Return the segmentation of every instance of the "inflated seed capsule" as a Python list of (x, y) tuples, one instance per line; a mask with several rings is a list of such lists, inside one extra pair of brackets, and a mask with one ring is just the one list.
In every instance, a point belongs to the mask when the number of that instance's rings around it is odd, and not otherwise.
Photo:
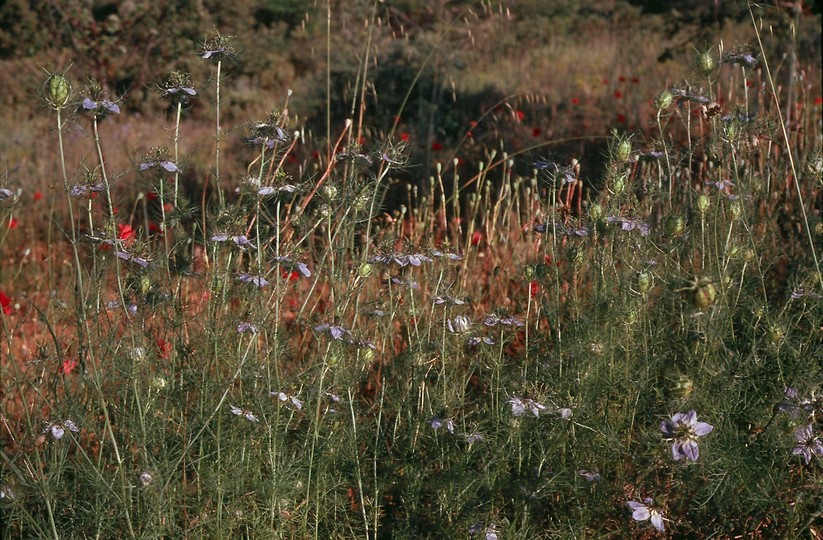
[(726, 139), (730, 142), (735, 141), (739, 133), (739, 126), (738, 122), (733, 120), (725, 124), (724, 128), (725, 132)]
[(672, 237), (680, 236), (684, 232), (685, 228), (685, 220), (682, 216), (672, 215), (667, 218), (664, 225), (664, 229), (667, 236)]
[(645, 295), (651, 288), (653, 279), (651, 273), (644, 271), (637, 274), (637, 284), (638, 290), (641, 294)]
[(734, 200), (736, 201), (732, 201), (728, 208), (727, 213), (727, 218), (734, 220), (738, 219), (742, 216), (743, 212), (743, 208), (742, 203), (738, 200)]
[(535, 279), (537, 274), (536, 265), (532, 264), (524, 266), (524, 275), (527, 280), (531, 281)]
[(149, 276), (144, 274), (140, 279), (140, 291), (142, 295), (145, 295), (151, 290), (152, 286), (151, 280)]
[(709, 197), (703, 194), (700, 194), (697, 199), (697, 207), (701, 213), (705, 213), (709, 207), (710, 203)]
[(597, 222), (602, 218), (603, 214), (603, 209), (601, 205), (597, 203), (590, 205), (588, 212), (589, 216), (593, 221)]
[(371, 264), (367, 263), (362, 263), (358, 269), (358, 273), (361, 278), (365, 278), (369, 276), (373, 270), (373, 266)]
[(615, 195), (619, 195), (623, 193), (625, 189), (625, 176), (622, 175), (615, 179), (614, 184), (614, 191)]
[(698, 72), (702, 75), (708, 75), (713, 72), (716, 66), (716, 61), (709, 51), (704, 52), (700, 53), (699, 52), (696, 58), (696, 64)]
[(663, 90), (665, 91), (660, 92), (656, 98), (654, 104), (656, 108), (661, 110), (667, 108), (672, 105), (673, 99), (673, 95), (667, 90)]
[(709, 282), (701, 282), (692, 290), (692, 303), (695, 307), (702, 308), (706, 308), (710, 306), (715, 302), (717, 295), (717, 290), (713, 283)]
[(48, 97), (50, 102), (54, 107), (59, 108), (65, 107), (68, 102), (71, 90), (71, 86), (66, 77), (58, 74), (55, 74), (50, 76), (47, 82), (48, 86)]
[(632, 147), (631, 142), (629, 138), (622, 138), (618, 144), (616, 148), (615, 156), (619, 162), (626, 162), (629, 158), (631, 154)]
[(779, 326), (775, 324), (770, 325), (767, 331), (767, 336), (771, 344), (776, 345), (782, 341), (784, 337), (784, 330)]

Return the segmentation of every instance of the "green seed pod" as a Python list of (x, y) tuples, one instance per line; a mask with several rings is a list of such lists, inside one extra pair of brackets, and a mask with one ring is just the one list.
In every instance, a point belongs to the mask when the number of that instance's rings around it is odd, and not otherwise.
[(532, 264), (524, 266), (524, 275), (527, 281), (531, 281), (535, 279), (537, 274), (537, 270), (536, 265)]
[(742, 257), (745, 262), (751, 262), (755, 257), (755, 251), (750, 248), (746, 248), (748, 249), (744, 249), (742, 253)]
[(709, 307), (716, 301), (717, 293), (716, 287), (709, 281), (702, 280), (692, 291), (692, 303), (695, 307), (703, 309)]
[(620, 162), (626, 162), (629, 158), (631, 154), (632, 147), (631, 142), (629, 138), (622, 138), (617, 145), (615, 152), (616, 159)]
[(58, 74), (55, 74), (50, 76), (47, 82), (48, 88), (48, 100), (55, 108), (59, 109), (65, 107), (68, 103), (71, 91), (71, 86), (66, 77)]
[(667, 90), (663, 90), (656, 98), (654, 104), (657, 109), (662, 110), (668, 108), (673, 102), (673, 95)]
[(323, 187), (323, 193), (325, 197), (329, 200), (333, 200), (337, 195), (338, 191), (336, 187), (328, 184)]
[(145, 296), (151, 290), (152, 286), (151, 280), (148, 275), (145, 274), (140, 277), (140, 290), (141, 294)]
[(667, 218), (664, 225), (665, 234), (670, 237), (675, 237), (679, 236), (684, 233), (685, 227), (685, 220), (682, 216), (672, 215)]
[(367, 263), (362, 263), (358, 269), (358, 273), (361, 278), (365, 278), (369, 276), (373, 270), (373, 266), (371, 264)]
[(620, 176), (614, 180), (614, 191), (615, 195), (621, 195), (625, 190), (625, 184), (626, 176)]
[(588, 210), (589, 216), (593, 221), (598, 222), (602, 218), (603, 214), (603, 209), (600, 204), (594, 203), (596, 204), (591, 205)]
[(632, 309), (627, 314), (625, 318), (625, 322), (627, 325), (631, 325), (637, 322), (638, 315), (636, 310)]
[(740, 131), (740, 125), (735, 119), (726, 123), (724, 127), (725, 134), (727, 141), (731, 142), (735, 141)]
[(771, 344), (776, 345), (780, 343), (783, 339), (785, 335), (783, 330), (780, 326), (776, 325), (770, 325), (767, 331), (767, 335), (768, 339)]
[(710, 51), (704, 51), (706, 52), (699, 53), (696, 58), (696, 66), (698, 71), (701, 75), (706, 76), (712, 73), (717, 65), (715, 58), (711, 55)]
[(375, 354), (373, 349), (366, 347), (358, 351), (360, 358), (365, 365), (373, 361)]
[(648, 293), (651, 288), (653, 284), (653, 276), (648, 272), (644, 271), (637, 274), (637, 287), (639, 292), (644, 295)]
[(701, 213), (705, 213), (708, 209), (710, 204), (710, 200), (708, 196), (702, 194), (697, 197), (697, 207)]

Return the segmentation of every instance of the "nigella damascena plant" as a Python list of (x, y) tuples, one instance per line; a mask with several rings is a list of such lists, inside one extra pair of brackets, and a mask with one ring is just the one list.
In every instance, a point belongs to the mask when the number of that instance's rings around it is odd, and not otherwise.
[(236, 57), (236, 53), (232, 45), (233, 36), (224, 36), (217, 33), (205, 41), (198, 53), (202, 59), (207, 59), (217, 62), (234, 60)]
[(111, 114), (119, 114), (121, 111), (119, 105), (114, 101), (105, 97), (104, 92), (101, 86), (96, 80), (92, 79), (89, 84), (87, 97), (84, 97), (80, 105), (80, 111), (91, 113), (99, 120)]
[(489, 327), (494, 327), (498, 325), (498, 324), (506, 326), (523, 327), (524, 323), (515, 317), (511, 316), (501, 316), (494, 314), (488, 314), (484, 319), (483, 324)]
[(814, 425), (811, 424), (798, 428), (794, 434), (797, 445), (792, 451), (792, 455), (797, 455), (802, 457), (806, 465), (810, 463), (813, 456), (823, 456), (823, 442), (814, 433)]
[(632, 516), (635, 521), (644, 521), (649, 520), (654, 528), (661, 532), (665, 530), (664, 520), (666, 519), (661, 509), (653, 505), (653, 499), (649, 498), (644, 498), (642, 502), (638, 501), (629, 501), (625, 504), (633, 511)]
[(258, 326), (250, 322), (245, 321), (238, 324), (236, 329), (238, 334), (243, 334), (241, 333), (249, 332), (252, 334), (258, 334)]
[(364, 339), (356, 338), (352, 335), (351, 331), (339, 325), (331, 325), (327, 323), (323, 323), (314, 327), (314, 331), (322, 333), (328, 333), (333, 340), (342, 341), (360, 347), (366, 347), (373, 350), (376, 349), (375, 345), (369, 341)]
[(804, 398), (800, 396), (796, 388), (791, 387), (787, 387), (784, 392), (783, 400), (778, 405), (778, 410), (788, 414), (794, 418), (799, 418), (804, 417), (812, 420), (816, 414), (823, 414), (823, 394), (817, 395), (814, 391), (809, 398)]
[(610, 216), (605, 219), (609, 223), (619, 223), (623, 231), (638, 231), (643, 236), (649, 236), (649, 227), (648, 223), (639, 219), (631, 218), (626, 218), (614, 216)]
[(273, 149), (276, 143), (287, 142), (289, 138), (288, 133), (279, 125), (281, 122), (281, 116), (279, 112), (271, 112), (266, 121), (256, 122), (251, 125), (251, 135), (241, 139), (248, 144), (259, 146), (264, 145), (269, 149)]
[(302, 262), (294, 260), (288, 257), (284, 256), (280, 256), (278, 257), (274, 257), (274, 261), (289, 270), (293, 270), (298, 272), (302, 275), (307, 278), (311, 277), (312, 273), (306, 264)]
[(419, 253), (411, 254), (396, 253), (392, 254), (388, 254), (376, 255), (369, 258), (368, 262), (372, 263), (389, 264), (394, 263), (401, 267), (404, 267), (409, 265), (419, 267), (424, 262), (432, 262), (433, 259), (423, 254)]
[(451, 261), (456, 262), (462, 260), (462, 256), (456, 253), (450, 252), (443, 252), (436, 249), (431, 249), (430, 253), (432, 257), (441, 258), (446, 258)]
[(686, 458), (692, 461), (696, 461), (699, 456), (698, 438), (703, 437), (712, 432), (713, 426), (705, 422), (698, 422), (695, 410), (691, 410), (686, 413), (677, 413), (669, 420), (662, 421), (660, 425), (661, 430), (665, 436), (672, 444), (672, 458), (677, 461)]
[(534, 416), (538, 417), (541, 411), (546, 411), (548, 407), (530, 398), (523, 398), (516, 396), (511, 396), (507, 402), (511, 405), (512, 413), (516, 417), (520, 417), (528, 411)]
[(250, 422), (255, 423), (259, 423), (260, 421), (252, 411), (247, 409), (240, 408), (234, 405), (230, 405), (230, 410), (234, 415), (243, 417)]
[(164, 82), (159, 86), (160, 98), (168, 99), (174, 104), (186, 104), (198, 94), (191, 84), (190, 76), (188, 74), (179, 72), (172, 72)]
[(2, 201), (10, 198), (14, 196), (14, 192), (6, 188), (0, 188), (0, 201)]
[(63, 438), (66, 430), (76, 433), (80, 431), (72, 420), (65, 420), (61, 422), (53, 422), (48, 425), (44, 431), (44, 433), (49, 433), (55, 441)]
[(270, 283), (263, 276), (246, 273), (242, 273), (238, 275), (238, 280), (243, 283), (251, 284), (259, 288), (262, 288), (268, 285)]
[(457, 315), (453, 319), (447, 320), (447, 326), (449, 330), (452, 334), (464, 334), (468, 332), (471, 328), (472, 323), (468, 318), (462, 315)]
[(171, 173), (178, 173), (182, 172), (178, 165), (169, 159), (169, 152), (167, 148), (159, 148), (155, 147), (145, 156), (143, 157), (141, 162), (138, 166), (139, 171), (146, 171), (159, 168)]
[(270, 396), (275, 398), (282, 403), (290, 403), (297, 410), (302, 410), (303, 406), (303, 402), (295, 396), (287, 394), (281, 391), (270, 391)]
[(453, 420), (449, 418), (443, 418), (435, 416), (429, 422), (431, 426), (434, 430), (438, 430), (444, 428), (450, 433), (455, 434), (455, 426)]

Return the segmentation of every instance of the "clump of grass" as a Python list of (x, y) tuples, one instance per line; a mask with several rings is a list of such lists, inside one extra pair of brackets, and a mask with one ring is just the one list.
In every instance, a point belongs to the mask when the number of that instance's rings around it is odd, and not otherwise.
[[(390, 136), (369, 148), (362, 146), (368, 61), (357, 84), (356, 115), (316, 142), (293, 121), (287, 97), (282, 108), (237, 129), (250, 152), (242, 179), (222, 176), (220, 108), (216, 102), (214, 176), (195, 194), (179, 189), (187, 164), (179, 149), (186, 138), (185, 104), (200, 97), (192, 80), (176, 72), (158, 87), (175, 105), (172, 151), (159, 145), (141, 157), (134, 171), (110, 172), (102, 126), (118, 110), (117, 101), (95, 82), (80, 94), (51, 94), (60, 142), (66, 113), (79, 107), (91, 129), (90, 162), (69, 173), (60, 143), (67, 216), (51, 213), (64, 235), (48, 247), (69, 252), (71, 273), (49, 272), (50, 298), (28, 297), (4, 276), (2, 302), (3, 443), (0, 509), (5, 537), (463, 537), (526, 537), (653, 536), (663, 530), (682, 536), (813, 537), (820, 510), (821, 441), (821, 278), (818, 260), (821, 134), (818, 118), (800, 117), (803, 129), (790, 133), (781, 119), (779, 94), (766, 66), (769, 53), (761, 43), (758, 52), (700, 51), (696, 70), (658, 95), (652, 133), (612, 133), (599, 189), (583, 182), (579, 160), (526, 159), (550, 145), (520, 148), (501, 138), (466, 179), (456, 160), (436, 164), (420, 185), (402, 186), (402, 206), (384, 205), (393, 175), (408, 164), (406, 141)], [(22, 192), (2, 184), (0, 222), (25, 208)], [(747, 82), (754, 76), (774, 93), (753, 116)], [(136, 177), (144, 188), (129, 214), (119, 186)], [(199, 52), (204, 57), (231, 50), (218, 36)], [(317, 150), (316, 163), (290, 168), (307, 146)], [(0, 251), (16, 253), (15, 237), (8, 227), (0, 238)], [(48, 88), (68, 89), (68, 73), (50, 76)], [(215, 100), (224, 65), (217, 63)]]

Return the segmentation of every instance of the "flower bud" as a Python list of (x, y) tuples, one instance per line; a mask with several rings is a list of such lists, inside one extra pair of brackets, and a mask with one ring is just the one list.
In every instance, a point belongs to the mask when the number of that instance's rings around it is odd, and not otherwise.
[(48, 86), (48, 100), (55, 108), (59, 109), (65, 107), (68, 103), (71, 91), (71, 86), (68, 80), (64, 75), (55, 74), (50, 76), (47, 82)]

